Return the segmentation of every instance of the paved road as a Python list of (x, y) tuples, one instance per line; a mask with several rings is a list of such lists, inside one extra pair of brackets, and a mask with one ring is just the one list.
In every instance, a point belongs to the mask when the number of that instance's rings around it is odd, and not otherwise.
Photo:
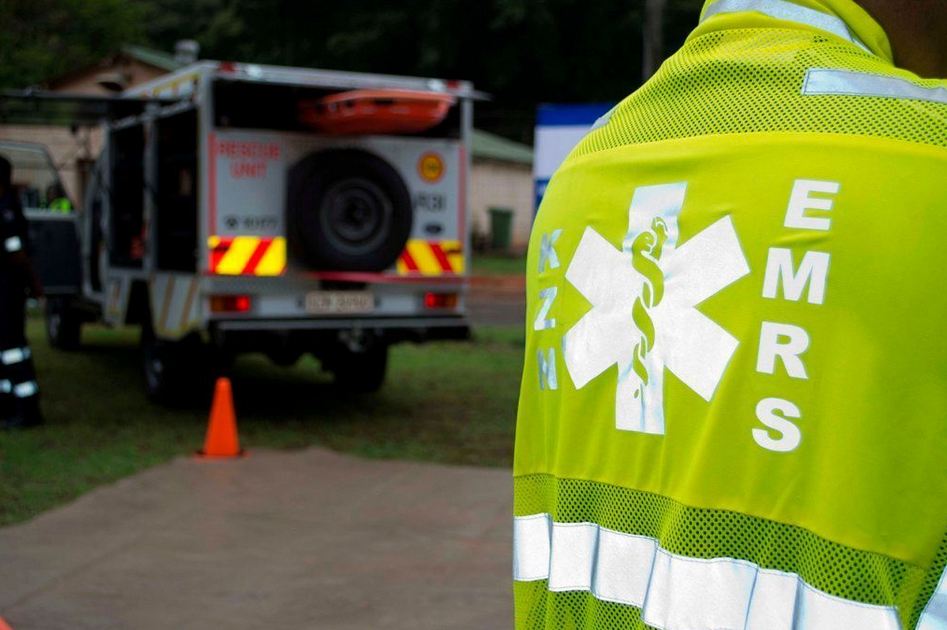
[(237, 461), (210, 461), (182, 458), (85, 495), (72, 504), (44, 514), (27, 523), (0, 530), (0, 613), (15, 630), (216, 628), (435, 629), (500, 629), (512, 625), (510, 568), (511, 484), (508, 471), (362, 460), (318, 449), (287, 453), (256, 451)]
[(475, 325), (523, 325), (525, 320), (525, 280), (521, 278), (513, 279), (498, 279), (492, 283), (490, 278), (486, 278), (472, 284), (468, 296), (467, 304), (470, 320)]

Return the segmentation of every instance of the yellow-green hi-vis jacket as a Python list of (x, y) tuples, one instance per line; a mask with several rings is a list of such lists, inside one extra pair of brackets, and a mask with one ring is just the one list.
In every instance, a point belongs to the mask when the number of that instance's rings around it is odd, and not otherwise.
[(893, 66), (889, 44), (881, 28), (851, 0), (718, 0), (706, 4), (699, 27), (650, 81), (611, 111), (577, 147), (551, 181), (534, 227), (528, 259), (527, 349), (516, 439), (514, 565), (517, 628), (828, 630), (947, 629), (947, 541), (947, 83), (922, 79)]

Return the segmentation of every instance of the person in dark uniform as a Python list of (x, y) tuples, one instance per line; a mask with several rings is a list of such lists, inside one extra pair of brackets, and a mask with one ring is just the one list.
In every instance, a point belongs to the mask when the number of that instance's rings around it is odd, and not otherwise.
[(38, 402), (39, 392), (29, 346), (25, 335), (25, 309), (27, 296), (42, 297), (42, 289), (28, 256), (27, 224), (11, 181), (12, 167), (9, 161), (0, 156), (0, 427), (11, 428), (34, 426), (42, 423)]

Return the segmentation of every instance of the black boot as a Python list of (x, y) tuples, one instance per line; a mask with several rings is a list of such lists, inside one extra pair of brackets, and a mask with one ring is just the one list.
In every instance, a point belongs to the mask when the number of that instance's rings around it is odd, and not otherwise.
[(38, 400), (35, 395), (25, 399), (16, 400), (13, 405), (12, 415), (6, 415), (0, 422), (0, 429), (14, 429), (35, 427), (43, 424), (44, 421), (38, 404)]

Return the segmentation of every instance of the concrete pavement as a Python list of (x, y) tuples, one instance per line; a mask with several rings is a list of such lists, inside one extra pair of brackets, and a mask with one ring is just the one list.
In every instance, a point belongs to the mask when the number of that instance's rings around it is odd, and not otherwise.
[(525, 276), (482, 276), (472, 278), (468, 295), (467, 305), (469, 318), (474, 325), (515, 325), (522, 326), (525, 320), (526, 301), (525, 290)]
[(512, 627), (510, 471), (358, 459), (319, 449), (291, 452), (255, 451), (241, 460), (215, 461), (182, 458), (97, 490), (23, 524), (0, 530), (0, 614), (15, 630), (148, 629), (168, 628), (487, 629)]

